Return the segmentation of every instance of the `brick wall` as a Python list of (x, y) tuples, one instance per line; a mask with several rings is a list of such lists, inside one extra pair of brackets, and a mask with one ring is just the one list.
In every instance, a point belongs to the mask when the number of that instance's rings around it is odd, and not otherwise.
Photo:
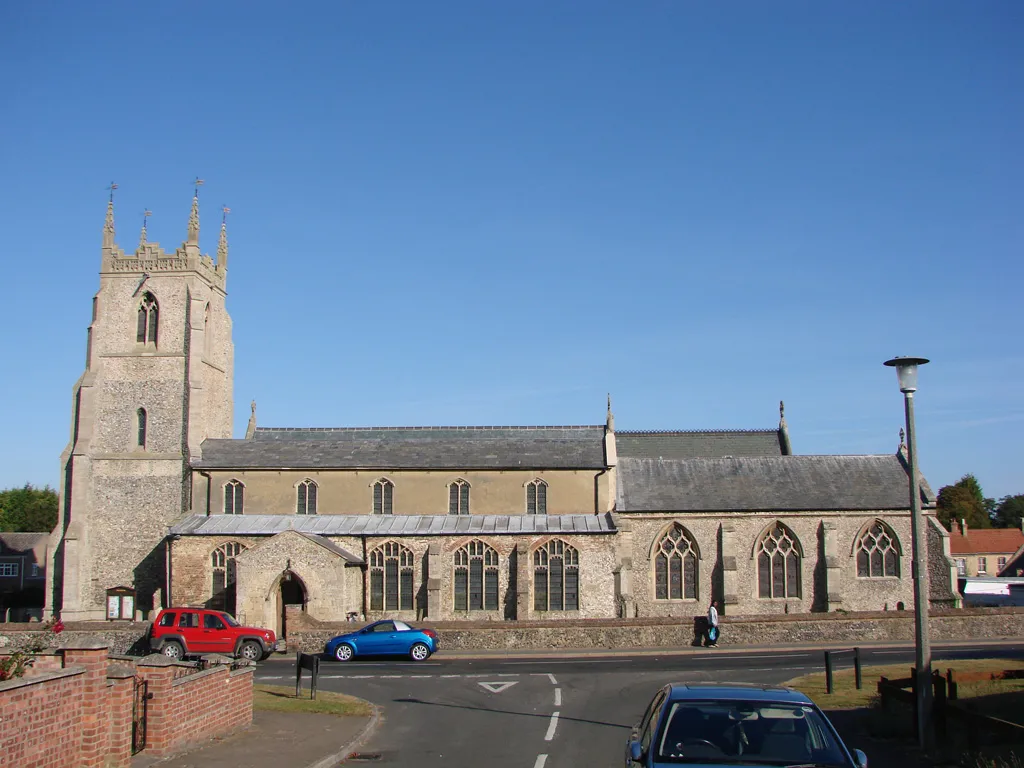
[(147, 753), (160, 757), (210, 737), (225, 734), (252, 723), (252, 666), (233, 671), (223, 666), (196, 672), (197, 667), (153, 656), (130, 664), (123, 660), (110, 664), (107, 647), (98, 645), (62, 649), (62, 666), (55, 665), (53, 656), (41, 657), (38, 666), (23, 678), (0, 683), (0, 768), (127, 768), (131, 762), (134, 690), (136, 676), (148, 679), (151, 698), (148, 703)]

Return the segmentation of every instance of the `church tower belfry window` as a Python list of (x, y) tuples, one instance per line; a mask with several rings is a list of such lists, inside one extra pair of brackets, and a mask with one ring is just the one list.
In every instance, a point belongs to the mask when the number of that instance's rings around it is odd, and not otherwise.
[(157, 342), (159, 309), (155, 297), (147, 291), (143, 296), (138, 309), (137, 324), (137, 343), (156, 346)]

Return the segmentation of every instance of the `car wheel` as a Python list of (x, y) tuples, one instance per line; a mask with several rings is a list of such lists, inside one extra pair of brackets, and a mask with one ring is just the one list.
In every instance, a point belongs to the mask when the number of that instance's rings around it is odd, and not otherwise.
[(410, 650), (410, 656), (415, 661), (424, 661), (432, 654), (426, 644), (418, 642), (413, 645)]
[(247, 640), (240, 645), (238, 651), (238, 656), (243, 659), (255, 662), (260, 661), (263, 657), (263, 648), (256, 642), (251, 640)]
[(342, 643), (337, 646), (334, 652), (334, 658), (338, 661), (344, 662), (349, 661), (354, 657), (354, 649), (349, 644)]
[(163, 655), (171, 659), (180, 660), (184, 657), (184, 650), (181, 644), (176, 641), (167, 641), (162, 647), (161, 652)]

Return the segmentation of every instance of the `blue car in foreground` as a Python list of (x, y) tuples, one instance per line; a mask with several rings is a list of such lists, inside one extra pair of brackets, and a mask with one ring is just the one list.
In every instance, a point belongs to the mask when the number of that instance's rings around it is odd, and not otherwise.
[(861, 750), (849, 751), (826, 716), (806, 695), (788, 688), (741, 684), (694, 684), (670, 684), (659, 690), (629, 737), (626, 747), (626, 765), (651, 767), (684, 764), (723, 766), (787, 766), (791, 768), (867, 768), (867, 758)]
[(325, 654), (338, 661), (349, 661), (358, 656), (395, 655), (409, 656), (413, 661), (424, 661), (437, 651), (439, 646), (437, 635), (432, 629), (416, 629), (402, 621), (394, 620), (381, 620), (373, 623), (353, 632), (337, 636), (328, 641), (325, 648)]

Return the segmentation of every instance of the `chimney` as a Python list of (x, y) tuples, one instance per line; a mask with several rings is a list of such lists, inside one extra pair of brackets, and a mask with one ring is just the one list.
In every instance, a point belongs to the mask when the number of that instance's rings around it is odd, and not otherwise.
[(964, 518), (960, 520), (961, 535), (966, 538), (968, 534), (968, 527)]

